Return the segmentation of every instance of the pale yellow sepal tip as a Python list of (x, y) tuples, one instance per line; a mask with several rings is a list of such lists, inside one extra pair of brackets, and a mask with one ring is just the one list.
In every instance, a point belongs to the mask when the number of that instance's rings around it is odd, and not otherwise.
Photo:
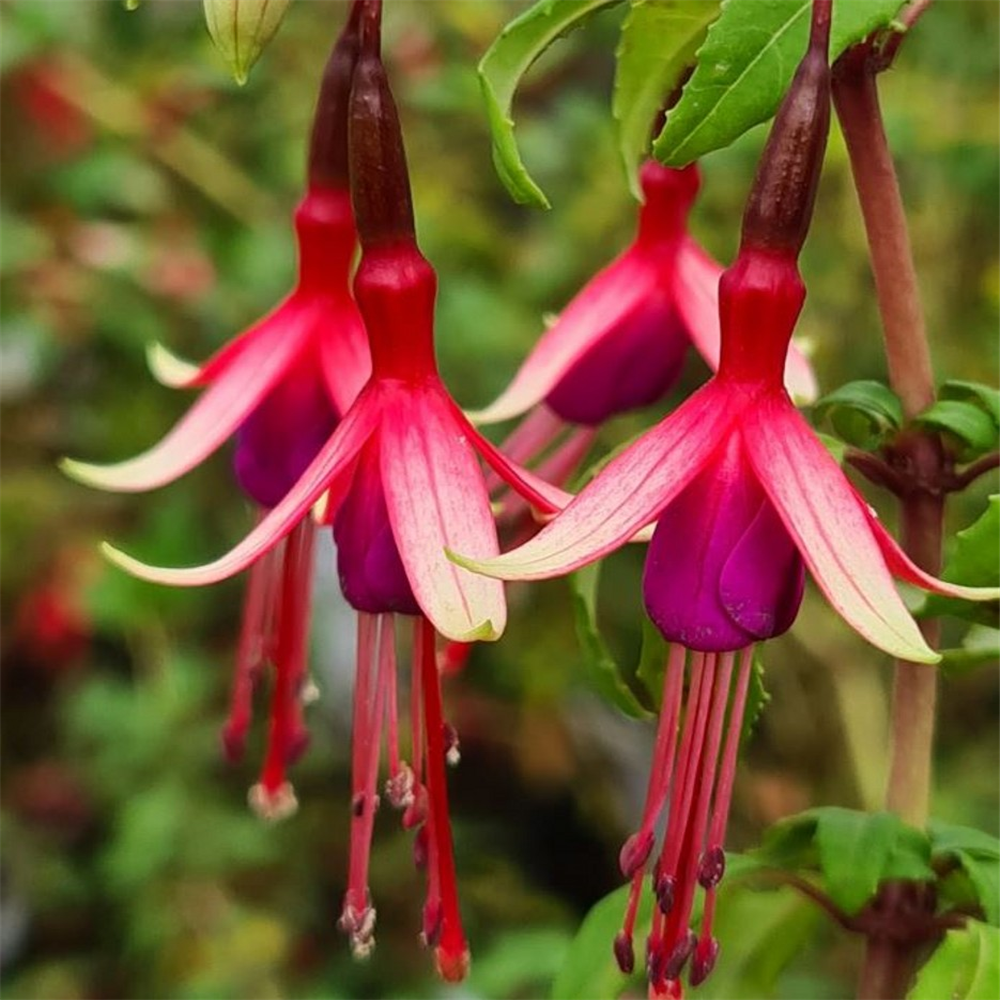
[(187, 361), (174, 354), (167, 348), (158, 342), (153, 341), (146, 344), (146, 363), (152, 375), (160, 384), (172, 388), (178, 388), (186, 385), (196, 378), (200, 370), (198, 366)]

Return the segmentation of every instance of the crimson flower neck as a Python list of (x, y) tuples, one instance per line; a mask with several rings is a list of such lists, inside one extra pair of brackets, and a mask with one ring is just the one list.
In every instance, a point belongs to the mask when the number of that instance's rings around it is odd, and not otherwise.
[(696, 163), (679, 170), (665, 167), (650, 159), (640, 170), (640, 181), (645, 201), (640, 208), (637, 244), (650, 248), (663, 243), (673, 244), (686, 233), (688, 216), (700, 186), (700, 174)]
[(405, 239), (365, 246), (354, 284), (355, 296), (367, 330), (372, 359), (373, 377), (413, 382), (437, 377), (433, 337), (433, 317), (437, 283), (435, 272), (412, 240)]
[(294, 220), (299, 256), (299, 273), (298, 286), (300, 290), (316, 293), (345, 289), (357, 242), (357, 237), (349, 191), (345, 188), (328, 187), (312, 184), (295, 210)]
[(787, 253), (744, 246), (732, 266), (723, 273), (719, 286), (721, 333), (719, 379), (747, 384), (766, 390), (783, 391), (784, 367), (792, 333), (805, 298), (805, 287), (799, 274), (795, 256)]

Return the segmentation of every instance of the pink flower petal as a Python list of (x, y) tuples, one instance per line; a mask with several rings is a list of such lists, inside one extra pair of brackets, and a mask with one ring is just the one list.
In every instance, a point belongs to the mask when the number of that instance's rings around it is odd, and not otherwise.
[(495, 559), (483, 560), (457, 548), (451, 556), (462, 565), (488, 575), (511, 580), (541, 579), (565, 574), (597, 559), (628, 541), (638, 530), (656, 518), (662, 509), (691, 481), (709, 458), (740, 411), (714, 381), (704, 387), (666, 419), (635, 441), (601, 471), (560, 515), (524, 545)]
[(217, 582), (232, 576), (254, 563), (276, 545), (308, 514), (313, 506), (327, 490), (334, 490), (340, 495), (338, 480), (350, 467), (362, 447), (379, 425), (379, 397), (362, 395), (340, 423), (329, 440), (294, 487), (277, 506), (270, 510), (235, 548), (214, 562), (199, 567), (181, 568), (165, 568), (150, 566), (125, 554), (106, 543), (101, 548), (112, 562), (138, 578), (171, 586), (199, 586)]
[(741, 429), (747, 453), (755, 471), (821, 590), (841, 616), (867, 640), (894, 656), (917, 662), (936, 662), (939, 658), (927, 645), (896, 590), (864, 508), (839, 467), (787, 399), (775, 396), (761, 401), (747, 413)]
[(502, 421), (522, 414), (544, 398), (580, 357), (614, 329), (623, 316), (640, 306), (645, 298), (651, 294), (658, 280), (658, 270), (645, 261), (642, 255), (634, 249), (626, 252), (594, 277), (569, 304), (556, 321), (540, 338), (506, 390), (490, 405), (483, 410), (468, 413), (471, 420), (485, 424)]
[(513, 462), (485, 437), (479, 433), (453, 401), (448, 399), (455, 423), (469, 437), (473, 446), (503, 481), (543, 514), (556, 512), (563, 509), (573, 499), (572, 495)]
[(502, 585), (459, 568), (447, 559), (446, 549), (458, 549), (486, 559), (497, 554), (499, 547), (488, 495), (475, 451), (453, 413), (454, 406), (441, 387), (436, 385), (400, 388), (387, 397), (380, 442), (382, 480), (389, 515), (399, 552), (414, 594), (426, 616), (443, 636), (454, 641), (491, 640), (500, 637), (506, 623), (506, 607)]
[(947, 582), (935, 577), (921, 569), (906, 555), (872, 511), (865, 504), (865, 511), (870, 526), (890, 572), (899, 579), (930, 592), (971, 601), (983, 601), (1000, 599), (1000, 587), (974, 587)]
[(371, 374), (371, 362), (367, 338), (362, 319), (352, 298), (346, 296), (341, 300), (325, 303), (319, 337), (321, 364), (330, 396), (338, 413), (345, 413), (366, 384)]
[(225, 368), (218, 371), (214, 379), (188, 411), (160, 442), (135, 458), (111, 465), (90, 464), (67, 459), (62, 462), (63, 471), (82, 483), (102, 489), (126, 492), (149, 490), (175, 480), (212, 454), (241, 424), (289, 369), (310, 335), (310, 327), (299, 312), (276, 315), (244, 336), (245, 344)]
[(721, 340), (718, 295), (718, 285), (723, 269), (691, 237), (683, 237), (677, 256), (674, 275), (675, 287), (675, 306), (683, 321), (692, 342), (712, 371), (718, 370)]
[[(690, 237), (686, 237), (681, 244), (675, 272), (675, 305), (685, 324), (689, 337), (705, 361), (713, 371), (718, 369), (720, 353), (720, 330), (718, 286), (723, 269)], [(792, 398), (801, 405), (817, 399), (818, 387), (812, 367), (799, 348), (792, 342), (787, 356), (784, 375), (785, 386)]]

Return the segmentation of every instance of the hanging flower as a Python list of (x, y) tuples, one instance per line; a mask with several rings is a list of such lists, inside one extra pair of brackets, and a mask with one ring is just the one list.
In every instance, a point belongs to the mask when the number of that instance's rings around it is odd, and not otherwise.
[[(625, 972), (634, 968), (633, 930), (646, 869), (657, 900), (645, 955), (651, 996), (679, 997), (685, 965), (693, 986), (707, 978), (719, 947), (711, 932), (717, 886), (725, 871), (724, 837), (755, 642), (783, 634), (796, 618), (807, 568), (837, 612), (878, 648), (910, 661), (935, 662), (940, 658), (928, 647), (893, 585), (892, 576), (935, 592), (974, 600), (995, 599), (1000, 590), (947, 584), (924, 573), (899, 548), (796, 410), (783, 387), (787, 347), (806, 293), (795, 263), (808, 227), (829, 123), (829, 0), (815, 0), (810, 46), (775, 121), (745, 213), (740, 253), (720, 281), (721, 355), (718, 374), (681, 407), (610, 462), (561, 514), (522, 547), (491, 560), (454, 556), (459, 564), (506, 581), (542, 579), (570, 572), (620, 547), (645, 526), (655, 524), (644, 571), (643, 596), (649, 615), (670, 643), (656, 746), (642, 823), (621, 850), (620, 867), (632, 884), (623, 929), (614, 942), (615, 956)], [(689, 928), (697, 886), (706, 893), (700, 930)], [(665, 839), (654, 861), (655, 825), (666, 809)]]
[[(293, 217), (298, 250), (298, 280), (291, 294), (270, 314), (222, 348), (200, 368), (183, 362), (156, 344), (149, 353), (151, 367), (161, 381), (173, 387), (204, 389), (195, 403), (160, 443), (133, 459), (106, 467), (66, 460), (62, 466), (67, 473), (90, 486), (119, 491), (145, 491), (173, 481), (206, 459), (229, 438), (235, 438), (234, 469), (239, 485), (264, 516), (288, 492), (315, 457), (368, 378), (371, 367), (363, 325), (348, 284), (357, 241), (347, 177), (347, 102), (357, 47), (357, 13), (355, 9), (330, 55), (317, 103), (309, 153), (308, 188)], [(230, 716), (222, 732), (227, 755), (234, 760), (241, 757), (251, 719), (254, 688), (266, 662), (274, 664), (270, 735), (260, 781), (250, 792), (251, 804), (266, 817), (279, 818), (295, 808), (295, 799), (284, 768), (304, 750), (308, 739), (302, 719), (302, 702), (307, 693), (306, 659), (315, 530), (305, 519), (279, 545), (251, 565), (238, 650)]]
[[(720, 339), (717, 288), (722, 269), (688, 234), (687, 219), (701, 181), (697, 164), (674, 170), (649, 160), (639, 172), (645, 202), (640, 206), (637, 236), (632, 245), (584, 286), (540, 339), (507, 388), (488, 408), (469, 414), (478, 423), (499, 422), (532, 411), (526, 421), (503, 443), (503, 451), (516, 461), (525, 462), (549, 448), (571, 424), (583, 425), (560, 447), (579, 454), (581, 437), (589, 444), (596, 427), (612, 417), (657, 401), (671, 389), (680, 373), (688, 347), (693, 344), (713, 371), (718, 368)], [(816, 397), (816, 381), (807, 359), (793, 346), (786, 357), (785, 382), (793, 397), (806, 403)]]
[[(488, 558), (498, 554), (497, 534), (479, 457), (534, 507), (552, 513), (567, 496), (513, 465), (473, 428), (441, 383), (434, 358), (433, 325), (436, 274), (416, 246), (410, 190), (398, 117), (379, 54), (380, 2), (363, 0), (358, 4), (361, 38), (350, 103), (350, 167), (352, 198), (363, 252), (353, 286), (368, 337), (372, 376), (302, 474), (235, 549), (209, 565), (188, 569), (161, 569), (145, 565), (106, 545), (105, 550), (114, 562), (142, 579), (178, 586), (210, 584), (267, 560), (284, 539), (287, 547), (307, 527), (311, 510), (322, 524), (331, 524), (338, 544), (338, 567), (344, 595), (358, 611), (358, 657), (354, 704), (351, 862), (341, 921), (356, 956), (367, 956), (374, 944), (375, 911), (368, 891), (368, 859), (378, 797), (376, 790), (382, 728), (386, 730), (390, 761), (386, 797), (403, 810), (403, 825), (416, 830), (415, 858), (427, 870), (428, 888), (423, 921), (423, 940), (435, 949), (438, 970), (445, 979), (460, 980), (468, 967), (468, 952), (459, 912), (444, 772), (445, 759), (457, 759), (457, 741), (443, 720), (435, 644), (437, 634), (462, 642), (497, 639), (505, 628), (506, 610), (502, 585), (454, 565), (445, 554), (450, 547)], [(413, 619), (415, 663), (410, 686), (412, 761), (404, 763), (399, 752), (395, 636), (396, 617)], [(281, 809), (283, 789), (270, 779), (259, 785), (263, 810)], [(295, 727), (276, 716), (271, 729)]]

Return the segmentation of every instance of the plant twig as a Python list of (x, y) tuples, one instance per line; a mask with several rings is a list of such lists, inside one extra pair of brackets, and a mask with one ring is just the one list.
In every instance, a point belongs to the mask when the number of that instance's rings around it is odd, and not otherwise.
[(960, 492), (973, 483), (976, 479), (990, 471), (1000, 467), (1000, 452), (995, 452), (983, 456), (967, 466), (959, 472), (955, 473), (947, 484), (948, 492)]
[[(876, 83), (879, 62), (868, 45), (848, 50), (834, 68), (833, 98), (846, 143), (866, 229), (883, 329), (890, 385), (901, 400), (905, 418), (913, 418), (935, 400), (934, 376), (903, 203), (881, 116)], [(912, 826), (924, 827), (929, 811), (937, 682), (936, 667), (899, 661), (895, 668), (891, 715), (892, 746), (886, 805)], [(902, 546), (918, 565), (935, 574), (940, 571), (944, 505), (942, 490), (911, 490), (901, 497)], [(870, 935), (857, 993), (866, 1000), (890, 1000), (905, 995), (916, 961), (917, 943), (907, 947)], [(914, 429), (897, 444), (896, 453), (904, 455), (918, 482), (939, 483), (947, 462), (939, 437)], [(939, 645), (939, 623), (929, 620), (920, 625), (931, 647)]]

